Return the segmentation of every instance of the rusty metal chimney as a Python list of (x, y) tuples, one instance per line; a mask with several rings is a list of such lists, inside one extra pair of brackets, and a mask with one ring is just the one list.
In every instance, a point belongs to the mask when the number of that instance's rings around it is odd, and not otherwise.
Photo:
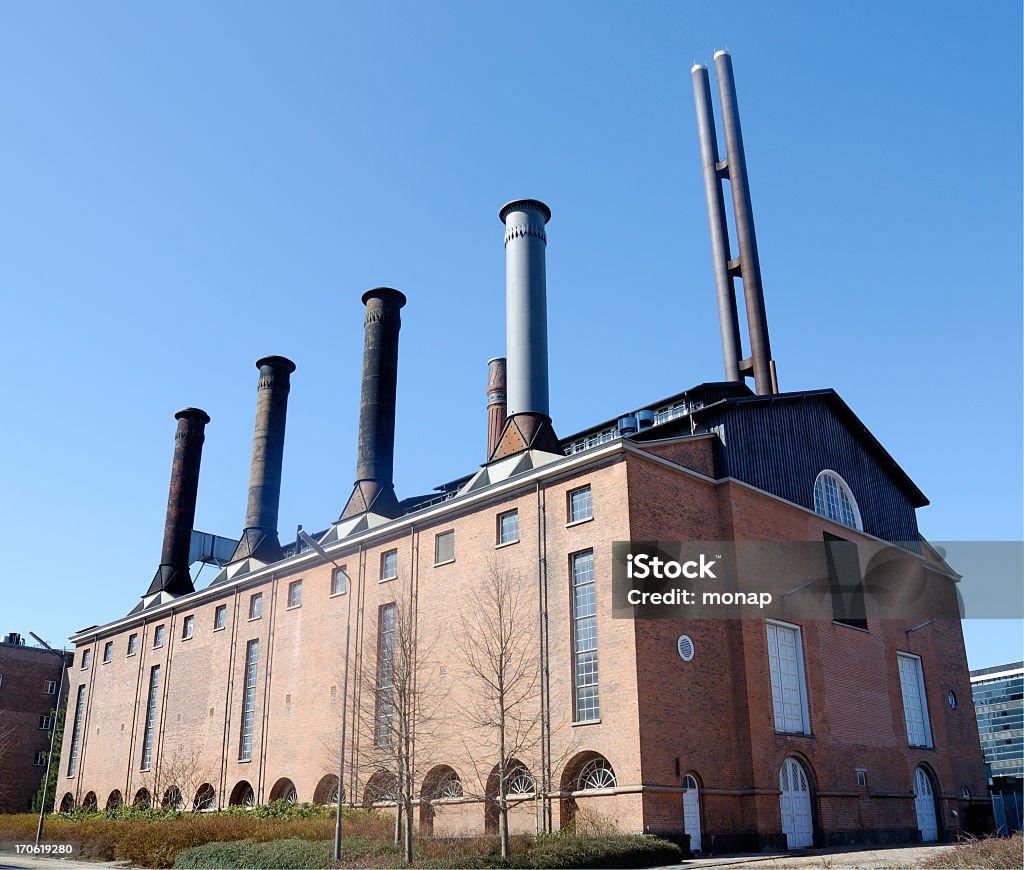
[(194, 588), (189, 571), (189, 554), (195, 515), (202, 450), (205, 436), (205, 426), (211, 419), (202, 409), (186, 408), (175, 413), (177, 425), (160, 565), (146, 595), (163, 592), (178, 596), (193, 592)]
[(282, 554), (278, 533), (278, 520), (288, 396), (290, 389), (290, 376), (297, 368), (292, 361), (281, 356), (268, 356), (257, 361), (256, 366), (259, 372), (257, 391), (257, 404), (245, 528), (231, 561), (253, 557), (265, 563), (280, 561)]
[(506, 283), (507, 418), (501, 438), (489, 458), (493, 460), (527, 449), (556, 453), (562, 452), (549, 415), (546, 293), (546, 225), (552, 216), (549, 207), (536, 199), (520, 199), (509, 202), (500, 209), (499, 218), (505, 224)]
[(506, 360), (503, 356), (488, 360), (487, 404), (488, 427), (487, 444), (487, 458), (490, 458), (497, 446), (507, 417), (506, 380)]
[(406, 303), (406, 295), (392, 288), (382, 287), (366, 291), (362, 297), (366, 310), (356, 477), (353, 491), (341, 515), (341, 520), (368, 511), (391, 518), (398, 515), (398, 505), (393, 483), (395, 421), (398, 357), (398, 344), (401, 321), (400, 311)]

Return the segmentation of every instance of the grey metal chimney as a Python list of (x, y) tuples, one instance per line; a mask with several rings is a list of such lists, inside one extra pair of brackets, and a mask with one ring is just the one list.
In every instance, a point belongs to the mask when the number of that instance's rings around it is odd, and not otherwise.
[(266, 563), (279, 561), (282, 557), (278, 533), (278, 521), (288, 397), (290, 390), (290, 376), (297, 368), (292, 361), (281, 356), (268, 356), (257, 361), (256, 366), (259, 372), (257, 391), (257, 405), (245, 527), (231, 561), (252, 557)]
[(739, 253), (738, 271), (743, 283), (751, 352), (750, 366), (755, 382), (755, 390), (758, 395), (770, 395), (778, 392), (773, 372), (774, 365), (772, 360), (756, 239), (731, 57), (727, 51), (719, 50), (714, 55), (727, 156), (727, 168), (733, 202), (733, 209)]
[(193, 592), (194, 588), (189, 571), (189, 552), (195, 515), (202, 450), (205, 437), (205, 426), (211, 419), (202, 409), (186, 408), (175, 413), (177, 424), (160, 565), (146, 594), (164, 592), (178, 596)]
[(487, 403), (488, 424), (487, 447), (488, 460), (498, 445), (507, 416), (507, 395), (506, 360), (503, 356), (488, 361)]
[(506, 284), (507, 420), (503, 434), (490, 458), (495, 459), (529, 448), (562, 453), (551, 423), (549, 412), (546, 297), (546, 225), (552, 216), (549, 207), (536, 199), (520, 199), (509, 202), (500, 209), (499, 218), (505, 224)]
[(741, 378), (739, 367), (742, 348), (739, 331), (734, 280), (729, 268), (730, 250), (725, 206), (721, 182), (717, 140), (707, 68), (702, 64), (695, 64), (691, 69), (699, 135), (717, 295), (726, 380), (738, 382)]
[(369, 511), (388, 517), (397, 516), (399, 511), (393, 483), (395, 420), (399, 334), (401, 323), (400, 311), (406, 303), (406, 295), (392, 288), (381, 287), (366, 291), (362, 297), (366, 310), (356, 477), (353, 491), (341, 515), (341, 519)]

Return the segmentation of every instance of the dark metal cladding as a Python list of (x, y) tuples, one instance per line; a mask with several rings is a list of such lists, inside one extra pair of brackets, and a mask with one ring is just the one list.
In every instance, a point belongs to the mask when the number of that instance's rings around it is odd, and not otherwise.
[(400, 310), (406, 303), (406, 296), (398, 290), (383, 287), (369, 290), (362, 297), (366, 313), (356, 476), (355, 486), (341, 519), (369, 511), (385, 516), (397, 516), (399, 512), (393, 481), (396, 395), (397, 388), (398, 345), (401, 322)]
[(257, 361), (256, 365), (259, 372), (256, 415), (245, 528), (231, 561), (249, 557), (253, 557), (267, 563), (278, 561), (283, 558), (278, 533), (278, 522), (288, 397), (290, 390), (290, 377), (296, 367), (292, 361), (281, 356), (268, 356)]
[(175, 595), (189, 594), (194, 591), (189, 571), (189, 554), (195, 515), (202, 450), (205, 437), (205, 426), (211, 419), (202, 409), (186, 408), (176, 413), (177, 425), (160, 565), (146, 594), (151, 594), (162, 591)]
[(719, 166), (719, 159), (708, 72), (705, 66), (698, 64), (691, 69), (708, 214), (726, 380), (741, 381), (739, 365), (742, 354), (735, 294), (734, 279), (729, 269), (730, 249), (726, 212)]
[(755, 392), (759, 395), (773, 395), (772, 359), (747, 173), (731, 58), (726, 51), (717, 51), (714, 57), (717, 75), (728, 167), (739, 255), (739, 270), (742, 277), (751, 350), (750, 365), (755, 379)]
[(507, 415), (507, 403), (506, 358), (495, 358), (488, 361), (487, 406), (488, 418), (487, 459), (491, 457), (500, 439)]

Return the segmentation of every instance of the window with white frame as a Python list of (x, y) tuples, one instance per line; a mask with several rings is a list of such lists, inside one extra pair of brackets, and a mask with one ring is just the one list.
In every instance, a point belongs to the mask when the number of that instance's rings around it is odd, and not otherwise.
[(103, 659), (103, 663), (109, 663), (112, 659), (113, 649), (114, 645), (113, 641), (107, 641), (104, 647)]
[(246, 651), (246, 665), (241, 728), (240, 735), (239, 759), (245, 761), (251, 760), (255, 715), (256, 688), (258, 669), (259, 639), (248, 640)]
[(382, 553), (381, 558), (381, 563), (380, 580), (384, 581), (396, 579), (398, 575), (398, 551), (394, 549)]
[(590, 484), (573, 490), (568, 493), (568, 520), (570, 523), (577, 522), (591, 518), (593, 514), (592, 509), (592, 494)]
[(767, 622), (768, 654), (775, 730), (779, 732), (810, 734), (810, 728), (802, 646), (801, 629), (797, 626), (774, 622)]
[(923, 675), (923, 671), (920, 657), (905, 653), (898, 653), (897, 658), (908, 741), (910, 746), (931, 747), (932, 742)]
[(57, 682), (53, 680), (47, 680), (44, 684), (44, 690), (45, 694), (51, 695), (56, 694), (57, 690)]
[(192, 638), (194, 627), (194, 615), (189, 615), (184, 617), (182, 627), (182, 639), (185, 640)]
[(33, 766), (41, 767), (45, 767), (47, 760), (47, 752), (36, 752), (34, 756)]
[(86, 669), (89, 667), (91, 660), (91, 649), (85, 649), (82, 656), (81, 663), (81, 669)]
[(45, 714), (39, 717), (39, 724), (38, 726), (39, 730), (44, 730), (49, 731), (53, 726), (54, 719), (51, 715)]
[(151, 668), (143, 744), (142, 749), (141, 770), (146, 771), (151, 768), (155, 732), (159, 682), (160, 666), (156, 665)]
[(288, 590), (287, 607), (292, 608), (300, 607), (302, 603), (302, 580), (296, 580), (289, 583)]
[(863, 529), (857, 503), (850, 488), (839, 474), (830, 470), (822, 470), (814, 483), (814, 504), (815, 512), (828, 519), (854, 529)]
[(501, 545), (519, 541), (518, 510), (513, 510), (499, 514), (497, 524), (497, 543)]
[(346, 593), (348, 589), (348, 577), (346, 567), (342, 566), (334, 569), (332, 574), (331, 589), (331, 595), (338, 595)]
[(396, 620), (396, 604), (388, 603), (379, 607), (378, 626), (377, 687), (374, 741), (376, 747), (389, 747), (391, 743), (391, 735), (394, 711), (394, 651)]
[(165, 625), (160, 625), (155, 628), (153, 647), (158, 648), (164, 646), (165, 630)]
[(600, 719), (596, 615), (595, 576), (593, 550), (587, 550), (571, 555), (573, 672), (574, 684), (574, 720), (580, 722)]
[(262, 593), (255, 593), (251, 595), (249, 605), (249, 620), (253, 620), (260, 619), (262, 615)]
[(226, 614), (227, 606), (222, 604), (217, 606), (215, 610), (214, 631), (216, 631), (224, 629), (226, 625)]
[(455, 534), (454, 529), (435, 535), (435, 564), (443, 564), (455, 561)]
[(68, 762), (67, 777), (73, 777), (76, 771), (79, 751), (81, 729), (84, 712), (84, 705), (86, 686), (83, 684), (78, 686)]
[(137, 633), (134, 633), (129, 636), (127, 651), (127, 656), (132, 656), (136, 654), (137, 649), (138, 637)]

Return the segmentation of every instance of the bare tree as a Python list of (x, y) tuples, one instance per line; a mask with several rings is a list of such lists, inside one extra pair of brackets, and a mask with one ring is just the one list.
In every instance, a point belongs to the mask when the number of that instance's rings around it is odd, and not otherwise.
[(359, 675), (363, 693), (358, 716), (361, 738), (370, 748), (358, 757), (368, 802), (394, 801), (396, 805), (396, 840), (401, 840), (406, 864), (413, 861), (413, 807), (419, 771), (428, 767), (440, 735), (445, 692), (431, 677), (438, 670), (432, 659), (434, 644), (430, 639), (418, 644), (415, 609), (409, 594), (379, 608), (376, 644), (373, 654), (363, 657)]
[(482, 787), (481, 798), (497, 811), (502, 857), (509, 856), (509, 809), (513, 806), (536, 798), (537, 785), (530, 770), (540, 769), (542, 736), (541, 673), (537, 611), (520, 574), (491, 562), (477, 592), (461, 616), (464, 675), (473, 700), (462, 712), (470, 728), (463, 734), (466, 750)]
[(211, 782), (212, 771), (203, 761), (204, 753), (200, 747), (180, 747), (171, 752), (163, 752), (151, 769), (143, 774), (140, 780), (140, 788), (145, 788), (150, 794), (153, 805), (169, 809), (204, 808), (195, 804), (203, 804), (208, 798), (209, 794), (199, 795), (200, 789)]

